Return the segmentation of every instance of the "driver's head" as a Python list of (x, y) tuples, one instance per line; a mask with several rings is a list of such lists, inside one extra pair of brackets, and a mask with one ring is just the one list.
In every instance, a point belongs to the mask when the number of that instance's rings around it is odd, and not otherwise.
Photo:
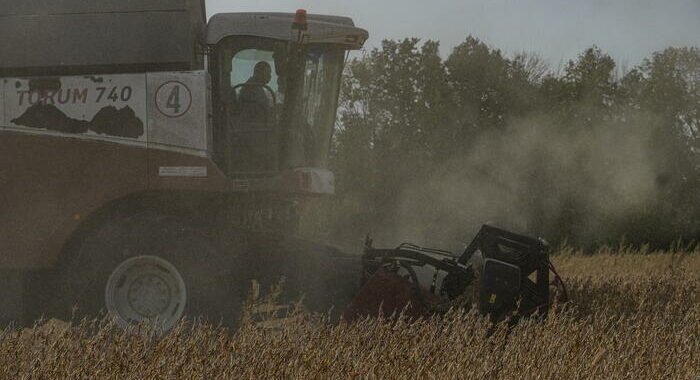
[(268, 63), (264, 61), (260, 61), (255, 65), (254, 70), (253, 77), (256, 83), (263, 84), (268, 84), (271, 79), (272, 73), (271, 67)]

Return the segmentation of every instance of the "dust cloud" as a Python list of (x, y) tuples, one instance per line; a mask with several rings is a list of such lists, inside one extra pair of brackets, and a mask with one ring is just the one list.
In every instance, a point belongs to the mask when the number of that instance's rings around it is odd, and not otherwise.
[(606, 235), (605, 225), (641, 212), (656, 198), (658, 175), (651, 147), (653, 133), (648, 118), (640, 114), (635, 122), (623, 124), (608, 122), (582, 129), (570, 130), (544, 118), (515, 121), (504, 131), (496, 131), (483, 135), (466, 154), (434, 169), (430, 178), (418, 178), (400, 193), (397, 211), (381, 223), (375, 234), (379, 240), (391, 244), (408, 241), (458, 250), (474, 236), (482, 224), (490, 224), (555, 240), (573, 238), (592, 241)]

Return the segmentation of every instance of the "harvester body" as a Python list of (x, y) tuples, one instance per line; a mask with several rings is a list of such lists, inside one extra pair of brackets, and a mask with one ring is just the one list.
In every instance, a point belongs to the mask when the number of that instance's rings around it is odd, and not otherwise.
[[(36, 316), (56, 314), (63, 317), (78, 309), (90, 314), (105, 308), (127, 324), (173, 312), (172, 320), (206, 311), (215, 298), (243, 299), (249, 276), (275, 277), (259, 265), (249, 270), (242, 267), (256, 261), (269, 263), (291, 249), (288, 237), (296, 233), (298, 204), (308, 197), (334, 194), (334, 176), (326, 167), (346, 51), (360, 48), (369, 35), (346, 17), (275, 13), (243, 13), (215, 15), (207, 22), (203, 0), (83, 1), (12, 1), (0, 8), (0, 33), (6, 37), (0, 44), (0, 187), (3, 202), (0, 206), (0, 321), (30, 322)], [(316, 245), (317, 255), (333, 258), (331, 250)], [(303, 283), (298, 291), (315, 292)], [(304, 30), (294, 27), (302, 21)]]
[[(217, 14), (207, 22), (203, 0), (62, 0), (11, 0), (0, 9), (0, 34), (9, 37), (0, 41), (0, 210), (0, 322), (29, 323), (40, 316), (65, 318), (95, 315), (104, 309), (126, 328), (145, 320), (157, 320), (169, 329), (185, 316), (207, 315), (212, 322), (236, 323), (252, 282), (268, 288), (284, 277), (287, 301), (302, 296), (311, 310), (343, 312), (348, 320), (375, 313), (382, 304), (387, 313), (413, 303), (415, 315), (431, 314), (457, 302), (478, 282), (477, 304), (482, 312), (500, 318), (522, 300), (521, 311), (540, 310), (546, 303), (546, 249), (537, 241), (486, 228), (463, 257), (407, 245), (391, 251), (368, 248), (363, 258), (295, 237), (298, 218), (297, 206), (307, 198), (334, 194), (334, 178), (327, 165), (346, 51), (361, 48), (369, 35), (346, 17), (274, 13)], [(421, 288), (414, 267), (435, 267), (432, 285)], [(536, 271), (536, 283), (526, 279)], [(408, 281), (399, 270), (408, 271)]]

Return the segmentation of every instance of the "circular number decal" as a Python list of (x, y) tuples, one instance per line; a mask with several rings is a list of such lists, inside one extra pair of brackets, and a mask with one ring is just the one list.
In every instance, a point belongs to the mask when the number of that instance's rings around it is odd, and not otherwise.
[(192, 97), (191, 92), (187, 86), (178, 81), (170, 81), (161, 85), (156, 92), (156, 106), (159, 112), (164, 115), (171, 118), (176, 118), (182, 116), (188, 112), (192, 104)]

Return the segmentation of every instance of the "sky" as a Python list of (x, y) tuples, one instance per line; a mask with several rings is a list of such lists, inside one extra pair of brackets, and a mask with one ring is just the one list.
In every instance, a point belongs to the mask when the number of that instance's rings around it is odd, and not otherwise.
[(441, 41), (441, 55), (447, 55), (470, 34), (509, 54), (525, 51), (538, 53), (555, 68), (576, 56), (589, 46), (596, 45), (615, 58), (621, 67), (630, 67), (640, 63), (653, 52), (669, 46), (700, 46), (700, 0), (354, 0), (207, 0), (208, 13), (269, 11), (292, 12), (302, 7), (311, 13), (340, 15), (352, 17), (357, 25), (371, 32), (367, 48), (380, 46), (381, 40), (414, 37)]

